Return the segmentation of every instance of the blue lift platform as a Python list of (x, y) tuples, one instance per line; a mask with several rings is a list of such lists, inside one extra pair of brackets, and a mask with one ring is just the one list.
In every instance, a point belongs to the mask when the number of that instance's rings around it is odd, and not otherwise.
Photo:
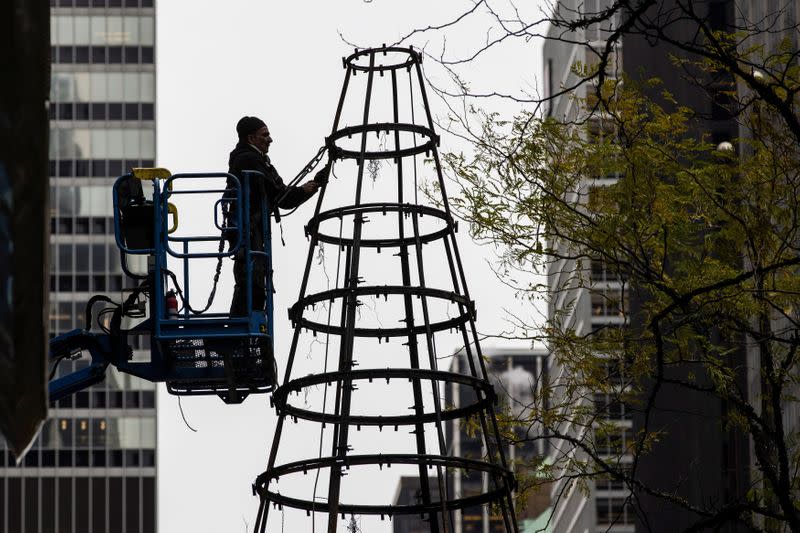
[[(273, 316), (270, 220), (266, 199), (262, 199), (261, 220), (264, 250), (251, 249), (251, 226), (249, 184), (258, 172), (245, 172), (242, 181), (227, 173), (191, 174), (171, 174), (167, 169), (135, 169), (115, 181), (112, 191), (116, 243), (120, 251), (122, 269), (138, 286), (125, 292), (121, 302), (102, 295), (93, 296), (87, 305), (85, 328), (72, 330), (50, 340), (49, 356), (53, 366), (49, 390), (51, 400), (57, 400), (102, 381), (109, 364), (121, 371), (153, 382), (165, 382), (170, 393), (178, 395), (217, 395), (227, 403), (241, 403), (249, 394), (270, 392), (275, 388), (277, 374), (273, 349)], [(191, 274), (208, 276), (208, 272), (198, 268), (201, 261), (218, 260), (217, 271), (209, 304), (215, 292), (222, 260), (242, 253), (246, 258), (247, 316), (192, 309), (189, 303), (189, 280)], [(180, 195), (215, 195), (213, 222), (218, 234), (177, 236), (178, 210), (171, 201)], [(260, 255), (265, 257), (266, 310), (252, 309), (253, 263)], [(62, 360), (80, 358), (88, 352), (91, 359), (89, 366), (53, 380), (56, 368)], [(131, 340), (137, 336), (150, 336), (150, 361), (134, 360)], [(135, 272), (128, 264), (137, 256), (146, 259), (147, 271)], [(105, 302), (109, 311), (93, 316), (92, 309), (99, 302)], [(152, 184), (152, 200), (144, 197), (142, 184)], [(227, 188), (207, 188), (221, 179), (227, 180)], [(173, 297), (183, 304), (181, 310), (167, 304)], [(176, 265), (184, 284), (169, 267)], [(112, 318), (103, 324), (98, 315)], [(208, 250), (219, 242), (217, 252)], [(224, 236), (232, 235), (228, 247)]]

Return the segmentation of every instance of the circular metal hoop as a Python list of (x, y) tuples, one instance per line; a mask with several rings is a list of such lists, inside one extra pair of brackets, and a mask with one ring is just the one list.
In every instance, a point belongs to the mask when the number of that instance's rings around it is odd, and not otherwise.
[[(311, 375), (289, 381), (274, 392), (272, 400), (279, 415), (323, 423), (345, 423), (352, 426), (391, 427), (403, 426), (465, 418), (478, 413), (494, 404), (496, 400), (496, 395), (492, 386), (489, 382), (467, 375), (441, 371), (405, 368), (386, 368), (357, 370), (346, 372), (334, 372)], [(386, 416), (378, 415), (349, 415), (345, 416), (299, 408), (288, 402), (291, 393), (299, 393), (308, 388), (318, 385), (360, 380), (361, 381), (385, 380), (388, 385), (391, 379), (398, 379), (436, 381), (467, 386), (476, 391), (482, 391), (483, 395), (475, 395), (478, 399), (471, 404), (439, 413), (433, 412), (417, 414)]]
[(429, 503), (422, 503), (406, 505), (369, 505), (337, 503), (337, 511), (344, 514), (381, 515), (399, 515), (441, 512), (443, 506), (449, 511), (501, 501), (504, 497), (508, 497), (516, 484), (511, 473), (491, 463), (463, 458), (434, 455), (402, 454), (349, 455), (343, 459), (328, 457), (298, 461), (275, 467), (269, 474), (269, 479), (264, 472), (257, 480), (254, 488), (263, 499), (278, 505), (314, 512), (330, 512), (329, 502), (314, 502), (306, 499), (294, 498), (269, 490), (268, 485), (270, 480), (279, 481), (281, 477), (299, 473), (306, 475), (311, 471), (336, 468), (349, 470), (353, 466), (368, 466), (389, 467), (393, 464), (416, 465), (430, 468), (435, 467), (487, 473), (497, 481), (497, 488), (472, 496), (448, 499), (443, 502), (437, 498)]
[(388, 299), (388, 295), (405, 295), (423, 297), (447, 301), (460, 304), (461, 311), (458, 316), (435, 322), (431, 322), (427, 325), (421, 324), (410, 327), (384, 328), (353, 328), (354, 337), (362, 337), (385, 338), (424, 334), (428, 332), (437, 332), (458, 327), (474, 318), (474, 303), (463, 296), (455, 293), (433, 288), (411, 286), (362, 286), (354, 288), (339, 288), (308, 295), (295, 303), (289, 310), (289, 316), (293, 326), (308, 329), (312, 331), (337, 335), (344, 335), (347, 328), (314, 321), (302, 317), (302, 311), (308, 307), (326, 301), (332, 302), (337, 299), (343, 299), (349, 296), (383, 296)]
[(444, 227), (433, 232), (421, 235), (401, 238), (395, 237), (379, 239), (362, 239), (358, 242), (361, 247), (376, 248), (383, 248), (409, 246), (414, 246), (418, 240), (422, 244), (441, 239), (454, 232), (457, 228), (456, 222), (443, 211), (435, 208), (416, 204), (382, 203), (368, 203), (359, 205), (348, 206), (319, 213), (311, 219), (306, 227), (307, 236), (316, 236), (320, 242), (341, 246), (353, 246), (353, 238), (340, 238), (335, 235), (325, 234), (320, 231), (320, 227), (326, 220), (337, 219), (351, 215), (358, 216), (371, 213), (379, 213), (383, 215), (393, 212), (419, 216), (419, 217), (428, 216), (444, 221)]
[[(348, 67), (355, 71), (364, 72), (382, 72), (401, 69), (407, 69), (414, 65), (422, 62), (422, 57), (417, 51), (412, 48), (392, 47), (383, 46), (379, 48), (370, 48), (358, 51), (343, 59), (343, 66)], [(359, 59), (375, 56), (378, 60), (378, 56), (387, 56), (391, 53), (393, 55), (398, 55), (403, 58), (391, 63), (383, 64), (379, 64), (371, 66), (357, 63)]]
[[(331, 153), (340, 159), (360, 159), (371, 160), (394, 159), (416, 155), (429, 152), (439, 145), (439, 136), (429, 128), (425, 126), (414, 124), (385, 122), (350, 126), (337, 130), (326, 138), (326, 145)], [(346, 149), (338, 145), (336, 141), (359, 134), (367, 134), (371, 132), (379, 133), (408, 132), (423, 136), (426, 140), (420, 144), (407, 148), (366, 151), (352, 150)]]

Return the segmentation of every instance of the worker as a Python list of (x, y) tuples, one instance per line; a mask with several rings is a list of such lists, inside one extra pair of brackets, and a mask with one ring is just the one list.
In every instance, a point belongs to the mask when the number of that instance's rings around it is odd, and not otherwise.
[[(272, 140), (268, 127), (261, 119), (251, 116), (245, 116), (239, 120), (236, 126), (238, 141), (229, 158), (229, 173), (237, 177), (243, 187), (244, 183), (243, 171), (256, 171), (264, 176), (250, 175), (249, 216), (251, 250), (264, 251), (264, 237), (262, 229), (262, 198), (266, 198), (269, 209), (275, 211), (278, 207), (289, 209), (299, 206), (313, 196), (322, 184), (327, 182), (329, 165), (325, 166), (313, 179), (299, 186), (286, 186), (267, 156)], [(230, 312), (230, 316), (246, 316), (246, 266), (245, 251), (242, 247), (235, 255), (234, 266), (235, 287)], [(252, 275), (252, 310), (264, 311), (266, 286), (265, 282), (266, 264), (264, 256), (254, 255)], [(238, 232), (227, 230), (224, 234), (232, 248), (238, 239)], [(226, 189), (234, 190), (236, 186), (229, 177)], [(235, 226), (235, 222), (229, 220), (226, 226)]]

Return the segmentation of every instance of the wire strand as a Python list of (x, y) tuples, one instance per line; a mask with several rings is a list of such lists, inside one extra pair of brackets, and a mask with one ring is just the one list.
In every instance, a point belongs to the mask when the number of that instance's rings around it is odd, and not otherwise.
[[(324, 372), (327, 373), (328, 365), (330, 333), (329, 334), (333, 305), (332, 301), (328, 306), (328, 314), (327, 319), (328, 331), (326, 335), (324, 362)], [(339, 289), (339, 280), (341, 264), (341, 258), (342, 246), (337, 246), (338, 250), (337, 259), (337, 267), (335, 281), (335, 288)], [(318, 458), (322, 459), (323, 441), (325, 424), (321, 424), (320, 430)], [(315, 504), (320, 471), (321, 470), (317, 468), (312, 497), (312, 502)], [(328, 385), (327, 382), (324, 386), (322, 412), (324, 416), (326, 411), (327, 401)], [(339, 241), (341, 242), (343, 230), (343, 217), (340, 218)], [(312, 508), (312, 533), (315, 533), (315, 514)]]
[(188, 422), (183, 410), (181, 400), (181, 396), (177, 396), (178, 400), (178, 405), (181, 416), (185, 424), (191, 431), (196, 432), (197, 432), (197, 430), (191, 426)]

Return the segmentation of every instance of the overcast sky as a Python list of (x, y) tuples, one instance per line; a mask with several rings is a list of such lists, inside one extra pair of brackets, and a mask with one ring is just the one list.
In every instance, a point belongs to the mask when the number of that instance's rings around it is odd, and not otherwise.
[[(258, 115), (268, 123), (274, 140), (270, 153), (274, 165), (288, 181), (315, 152), (330, 130), (344, 74), (341, 58), (353, 51), (340, 36), (363, 47), (391, 43), (414, 28), (440, 24), (470, 6), (471, 2), (402, 0), (270, 1), (263, 0), (195, 1), (162, 0), (157, 3), (157, 163), (175, 172), (227, 170), (228, 153), (235, 143), (235, 122), (243, 115)], [(239, 406), (227, 406), (215, 398), (192, 398), (181, 400), (184, 412), (195, 433), (183, 423), (176, 400), (161, 387), (158, 398), (159, 531), (166, 532), (226, 532), (251, 530), (258, 504), (249, 487), (256, 475), (265, 469), (276, 417), (265, 396), (252, 397)], [(282, 373), (292, 333), (284, 312), (297, 297), (308, 242), (303, 235), (303, 226), (314, 211), (312, 201), (283, 223), (286, 246), (275, 245), (276, 318), (275, 333), (279, 365)], [(535, 312), (515, 301), (512, 291), (497, 281), (487, 263), (495, 260), (491, 250), (471, 244), (466, 230), (458, 233), (470, 290), (478, 310), (478, 330), (489, 334), (504, 329), (504, 306), (537, 317)], [(541, 72), (540, 43), (532, 42), (526, 46), (511, 48), (467, 71), (476, 88), (493, 87), (533, 89)], [(486, 28), (478, 21), (448, 36), (448, 54), (471, 50), (486, 38)], [(364, 491), (390, 504), (397, 477), (377, 477)], [(304, 515), (296, 517), (286, 514), (284, 527), (287, 532), (312, 531)], [(231, 278), (226, 274), (217, 297), (224, 309), (231, 296)], [(390, 531), (390, 523), (363, 520), (363, 532)], [(281, 531), (281, 514), (272, 511), (268, 531)], [(417, 46), (436, 46), (435, 33), (414, 40)], [(444, 136), (441, 151), (459, 148), (455, 140)], [(436, 97), (431, 99), (435, 115), (444, 113)], [(457, 344), (439, 346), (439, 353), (452, 353)], [(484, 352), (500, 344), (496, 341), (485, 341)], [(432, 65), (427, 65), (426, 74), (433, 76)]]

